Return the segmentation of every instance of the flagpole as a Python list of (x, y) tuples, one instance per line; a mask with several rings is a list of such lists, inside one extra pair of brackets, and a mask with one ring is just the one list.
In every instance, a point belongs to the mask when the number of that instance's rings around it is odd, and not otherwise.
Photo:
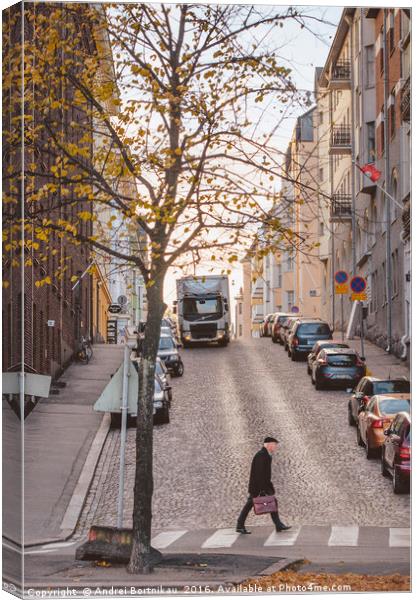
[(396, 206), (402, 210), (403, 210), (403, 206), (391, 195), (380, 185), (375, 181), (374, 181), (367, 175), (363, 171), (360, 165), (359, 165), (354, 161), (352, 161), (355, 166), (359, 168), (360, 171), (374, 183), (376, 187), (382, 191)]

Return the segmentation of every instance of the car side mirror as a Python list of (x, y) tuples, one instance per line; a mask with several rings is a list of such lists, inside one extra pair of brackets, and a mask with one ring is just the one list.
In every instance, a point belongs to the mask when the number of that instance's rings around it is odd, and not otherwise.
[(364, 356), (360, 356), (360, 359), (364, 362), (366, 362), (366, 357)]
[(383, 431), (384, 436), (386, 436), (390, 435), (391, 431), (390, 428), (387, 429)]
[(356, 392), (356, 397), (358, 400), (362, 400), (364, 397), (364, 393), (362, 392)]

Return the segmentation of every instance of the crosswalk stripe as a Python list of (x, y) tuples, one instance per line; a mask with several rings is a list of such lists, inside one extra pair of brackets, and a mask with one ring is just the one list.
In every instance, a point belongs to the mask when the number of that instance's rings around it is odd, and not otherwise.
[(332, 526), (331, 534), (328, 541), (328, 546), (358, 546), (359, 526)]
[(235, 530), (230, 528), (224, 529), (219, 529), (204, 542), (201, 547), (204, 548), (210, 548), (231, 547), (236, 540), (240, 535)]
[(155, 536), (151, 541), (151, 545), (157, 549), (162, 549), (166, 548), (176, 541), (186, 533), (187, 533), (187, 530), (181, 530), (179, 531), (172, 531), (162, 532)]
[(299, 534), (301, 528), (300, 527), (296, 528), (292, 528), (288, 531), (278, 532), (274, 531), (267, 539), (264, 544), (264, 546), (283, 546), (294, 545), (295, 541), (296, 541)]
[(389, 547), (410, 547), (410, 536), (411, 532), (409, 528), (390, 528), (389, 533)]

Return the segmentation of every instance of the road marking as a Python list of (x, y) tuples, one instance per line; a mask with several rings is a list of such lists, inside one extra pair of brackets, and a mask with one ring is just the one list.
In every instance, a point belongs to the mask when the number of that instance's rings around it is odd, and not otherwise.
[(279, 532), (274, 531), (267, 539), (264, 544), (264, 546), (285, 546), (294, 545), (295, 541), (296, 541), (301, 529), (301, 527), (291, 528), (291, 529), (287, 531)]
[(236, 540), (241, 534), (237, 533), (234, 529), (229, 528), (227, 529), (219, 529), (204, 542), (201, 547), (204, 548), (212, 548), (231, 547)]
[(389, 533), (389, 547), (410, 547), (410, 533), (411, 533), (409, 528), (390, 528)]
[(328, 541), (328, 546), (358, 546), (359, 526), (332, 526), (331, 534)]
[(181, 530), (179, 531), (172, 531), (162, 532), (155, 536), (151, 541), (151, 545), (157, 549), (163, 549), (169, 546), (185, 534), (188, 530)]

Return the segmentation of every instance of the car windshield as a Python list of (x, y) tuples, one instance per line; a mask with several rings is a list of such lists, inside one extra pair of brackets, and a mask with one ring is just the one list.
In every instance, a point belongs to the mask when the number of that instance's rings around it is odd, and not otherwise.
[(389, 399), (384, 399), (379, 402), (379, 407), (381, 414), (395, 414), (399, 412), (409, 412), (410, 408), (410, 401), (406, 399), (392, 398), (387, 398)]
[(410, 382), (405, 380), (389, 380), (387, 381), (380, 381), (374, 383), (374, 389), (373, 393), (376, 394), (405, 393), (410, 393)]
[(156, 364), (156, 368), (155, 370), (157, 375), (162, 376), (164, 375), (164, 371), (163, 370), (160, 362), (157, 362)]
[(161, 337), (159, 343), (159, 350), (167, 350), (174, 349), (174, 342), (172, 338), (170, 337)]
[(405, 440), (411, 444), (411, 428), (409, 428), (405, 435)]
[(356, 356), (353, 354), (329, 354), (328, 357), (328, 364), (331, 365), (350, 366), (355, 365), (356, 361)]
[(277, 322), (281, 324), (282, 324), (286, 321), (287, 317), (285, 316), (279, 316)]
[(222, 303), (220, 298), (216, 297), (207, 297), (202, 299), (196, 298), (185, 298), (183, 306), (184, 318), (189, 321), (206, 320), (210, 318), (215, 319), (219, 319), (223, 316)]
[(328, 325), (324, 323), (304, 323), (299, 325), (298, 331), (298, 335), (326, 335), (330, 334), (330, 329)]

